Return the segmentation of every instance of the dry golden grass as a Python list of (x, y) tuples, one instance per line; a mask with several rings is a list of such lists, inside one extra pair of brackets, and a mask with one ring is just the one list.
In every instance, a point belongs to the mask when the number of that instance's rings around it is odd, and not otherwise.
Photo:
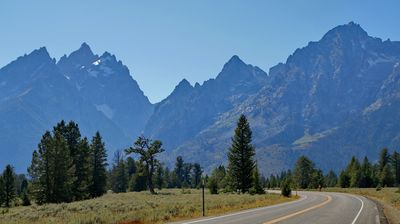
[[(50, 204), (39, 206), (35, 205), (26, 207), (16, 207), (8, 210), (4, 209), (0, 209), (0, 223), (18, 224), (77, 223), (81, 224), (102, 223), (119, 223), (128, 224), (151, 223), (162, 223), (201, 216), (201, 190), (188, 190), (184, 193), (177, 189), (161, 190), (158, 195), (152, 195), (147, 192), (135, 192), (116, 194), (107, 194), (99, 198), (95, 199), (77, 202), (60, 204)], [(235, 211), (280, 203), (292, 200), (296, 198), (285, 198), (275, 194), (257, 195), (247, 195), (228, 194), (210, 195), (207, 191), (206, 198), (206, 215), (210, 216)]]
[(369, 197), (378, 201), (383, 205), (384, 212), (390, 224), (400, 224), (400, 193), (398, 192), (398, 188), (382, 188), (379, 192), (374, 188), (329, 188), (328, 191), (342, 192), (347, 193), (357, 194)]

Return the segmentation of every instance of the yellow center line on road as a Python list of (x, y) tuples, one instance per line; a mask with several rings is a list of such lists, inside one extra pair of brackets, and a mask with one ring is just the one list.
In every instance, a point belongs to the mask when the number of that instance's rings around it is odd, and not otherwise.
[(308, 208), (294, 213), (288, 214), (290, 215), (283, 216), (279, 218), (263, 223), (265, 224), (272, 224), (288, 219), (293, 217), (304, 213), (309, 211), (323, 206), (327, 204), (332, 201), (332, 197), (328, 195), (327, 194), (327, 199), (323, 202), (314, 206)]

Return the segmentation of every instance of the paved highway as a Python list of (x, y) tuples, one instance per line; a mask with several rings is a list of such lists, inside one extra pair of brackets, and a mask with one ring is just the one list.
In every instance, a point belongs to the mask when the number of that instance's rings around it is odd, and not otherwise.
[(272, 224), (276, 223), (283, 224), (376, 224), (380, 223), (379, 218), (379, 213), (375, 203), (364, 197), (348, 194), (324, 192), (299, 192), (301, 198), (295, 201), (286, 203), (243, 211), (215, 217), (209, 217), (200, 219), (176, 222), (176, 224), (253, 224)]

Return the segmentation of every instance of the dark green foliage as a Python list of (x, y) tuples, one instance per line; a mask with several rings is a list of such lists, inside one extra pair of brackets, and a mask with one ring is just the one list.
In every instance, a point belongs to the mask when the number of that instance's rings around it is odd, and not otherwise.
[(373, 170), (372, 166), (369, 162), (368, 158), (366, 157), (364, 157), (363, 162), (361, 166), (361, 175), (358, 187), (365, 188), (372, 186), (373, 186)]
[(106, 192), (106, 185), (107, 181), (106, 180), (107, 176), (106, 172), (107, 162), (107, 156), (105, 146), (101, 136), (99, 132), (98, 131), (92, 139), (90, 147), (90, 160), (89, 187), (89, 193), (91, 197), (98, 197), (102, 195)]
[(389, 187), (393, 186), (394, 181), (393, 174), (391, 170), (391, 168), (389, 164), (386, 164), (383, 168), (383, 169), (380, 174), (380, 182), (381, 186), (385, 187)]
[(281, 190), (281, 194), (286, 197), (290, 197), (291, 195), (291, 189), (290, 184), (288, 180), (284, 180), (282, 184)]
[(173, 177), (174, 185), (175, 186), (179, 188), (181, 188), (183, 183), (184, 177), (184, 165), (183, 158), (180, 156), (179, 155), (176, 159), (175, 167), (174, 169), (174, 173)]
[(383, 148), (380, 152), (379, 159), (379, 171), (382, 172), (385, 166), (389, 163), (389, 159), (390, 159), (389, 153), (387, 148)]
[(130, 191), (137, 191), (135, 192), (143, 191), (147, 189), (147, 180), (146, 173), (144, 165), (140, 162), (136, 162), (136, 168), (137, 168), (135, 173), (132, 177), (129, 184)]
[(207, 183), (209, 189), (211, 194), (218, 194), (220, 189), (224, 189), (225, 187), (225, 183), (226, 171), (224, 166), (221, 165), (219, 166), (213, 170), (211, 176), (208, 178)]
[(16, 176), (13, 169), (11, 165), (7, 165), (0, 179), (1, 179), (0, 184), (0, 191), (2, 192), (0, 198), (0, 207), (2, 203), (6, 207), (11, 207), (12, 203), (16, 196), (16, 192), (15, 183)]
[(117, 150), (114, 154), (114, 160), (109, 179), (112, 191), (116, 193), (126, 192), (128, 187), (128, 178), (126, 166), (126, 162), (124, 161), (124, 157), (121, 151)]
[(294, 173), (294, 178), (296, 186), (300, 188), (301, 189), (305, 189), (309, 187), (313, 177), (313, 175), (315, 171), (315, 166), (313, 162), (308, 158), (304, 156), (301, 156), (297, 161), (295, 166)]
[(219, 192), (219, 190), (217, 180), (218, 179), (214, 178), (211, 177), (208, 182), (208, 187), (210, 191), (210, 194), (218, 194)]
[(400, 186), (400, 153), (399, 153), (396, 151), (394, 151), (391, 158), (391, 163), (393, 168), (394, 182), (395, 186)]
[(194, 163), (192, 166), (192, 187), (195, 188), (199, 188), (201, 184), (201, 178), (203, 171), (199, 163)]
[(53, 184), (52, 195), (49, 202), (61, 203), (59, 202), (69, 202), (73, 200), (73, 196), (72, 187), (76, 179), (74, 176), (75, 168), (73, 165), (73, 162), (68, 151), (67, 143), (65, 141), (62, 135), (57, 131), (55, 131), (53, 141), (53, 157), (54, 163), (52, 168), (53, 168), (52, 174), (53, 172), (52, 180)]
[(318, 170), (320, 169), (316, 170), (315, 170), (312, 175), (312, 180), (309, 186), (310, 188), (319, 189), (320, 189), (326, 186), (325, 183), (325, 179), (322, 170)]
[(21, 194), (22, 204), (23, 206), (27, 206), (31, 205), (30, 199), (29, 196), (28, 191), (26, 188), (24, 191), (23, 190)]
[(234, 137), (232, 139), (232, 144), (229, 150), (228, 155), (228, 166), (229, 184), (233, 190), (238, 192), (245, 193), (249, 191), (252, 186), (253, 180), (253, 171), (255, 164), (253, 158), (255, 154), (255, 150), (251, 143), (252, 141), (252, 132), (249, 124), (246, 117), (242, 114), (237, 122), (237, 126), (234, 133)]
[(155, 166), (157, 165), (158, 161), (156, 157), (159, 153), (163, 152), (162, 145), (161, 141), (157, 140), (153, 141), (144, 137), (145, 136), (140, 136), (135, 142), (133, 147), (130, 148), (126, 150), (127, 155), (128, 154), (132, 153), (139, 154), (140, 156), (139, 160), (144, 166), (144, 173), (147, 179), (147, 184), (149, 189), (152, 194), (155, 194), (153, 182), (153, 177), (155, 170)]
[(133, 173), (134, 175), (136, 171), (136, 165), (135, 161), (132, 157), (128, 157), (126, 161), (127, 173), (129, 178), (132, 177)]
[(338, 183), (338, 178), (336, 174), (333, 170), (330, 170), (326, 176), (325, 177), (325, 183), (327, 187), (335, 187)]
[(154, 178), (154, 182), (156, 187), (160, 190), (165, 186), (165, 182), (164, 177), (165, 172), (163, 167), (162, 164), (157, 164), (155, 173)]
[(250, 190), (250, 193), (253, 194), (265, 194), (265, 191), (260, 181), (260, 175), (258, 169), (258, 167), (257, 164), (253, 170), (253, 185)]

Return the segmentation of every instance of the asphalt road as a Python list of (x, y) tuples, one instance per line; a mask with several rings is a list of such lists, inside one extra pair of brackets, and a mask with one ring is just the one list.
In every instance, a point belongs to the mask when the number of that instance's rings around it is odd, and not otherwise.
[(208, 217), (200, 219), (176, 222), (182, 224), (259, 224), (272, 224), (276, 223), (289, 224), (374, 224), (379, 223), (379, 213), (375, 203), (364, 197), (348, 194), (324, 192), (299, 192), (301, 198), (296, 201), (239, 212), (215, 217)]

